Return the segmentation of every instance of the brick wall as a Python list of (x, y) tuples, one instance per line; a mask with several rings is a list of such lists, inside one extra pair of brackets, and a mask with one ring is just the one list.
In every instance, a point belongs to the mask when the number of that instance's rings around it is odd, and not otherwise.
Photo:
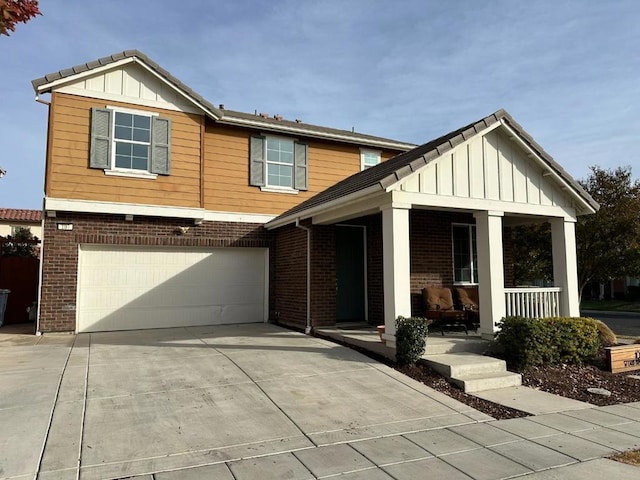
[[(306, 327), (307, 306), (306, 302), (307, 256), (307, 231), (290, 225), (277, 229), (275, 236), (275, 300), (272, 317), (280, 323), (301, 328)], [(335, 232), (333, 226), (325, 226), (313, 225), (309, 222), (303, 222), (304, 226), (311, 228), (311, 326), (334, 325), (336, 317), (336, 279), (335, 256)]]
[(311, 316), (313, 326), (323, 326), (336, 324), (336, 289), (337, 285), (336, 266), (335, 227), (331, 226), (313, 225), (312, 230), (311, 284)]
[(423, 311), (421, 292), (425, 286), (451, 286), (453, 282), (452, 223), (476, 224), (472, 214), (444, 212), (421, 210), (411, 210), (410, 215), (411, 261), (411, 297), (412, 315), (422, 315)]
[[(206, 222), (195, 227), (190, 220), (152, 217), (134, 217), (134, 221), (125, 221), (124, 216), (103, 214), (85, 214), (58, 212), (55, 218), (45, 218), (44, 227), (42, 286), (40, 305), (40, 330), (44, 332), (65, 331), (75, 331), (78, 253), (78, 244), (135, 245), (189, 247), (272, 247), (273, 235), (258, 224), (226, 222)], [(73, 230), (69, 231), (56, 229), (58, 223), (73, 224)], [(175, 230), (181, 226), (190, 226), (185, 234), (177, 235)], [(270, 264), (275, 261), (273, 249), (270, 248)], [(273, 290), (274, 280), (271, 273), (270, 284)], [(269, 298), (273, 298), (272, 290)]]
[(271, 270), (274, 272), (274, 282), (273, 286), (274, 296), (270, 314), (271, 319), (277, 322), (302, 328), (306, 325), (306, 306), (307, 234), (304, 230), (291, 225), (276, 230), (275, 237), (275, 261)]

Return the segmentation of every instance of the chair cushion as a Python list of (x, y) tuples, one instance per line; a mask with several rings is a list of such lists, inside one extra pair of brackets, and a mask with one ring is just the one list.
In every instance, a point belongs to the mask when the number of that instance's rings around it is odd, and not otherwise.
[(477, 309), (479, 305), (478, 291), (476, 287), (465, 288), (461, 287), (456, 287), (455, 290), (460, 305), (466, 306), (470, 305)]
[(427, 310), (437, 310), (439, 305), (441, 310), (451, 310), (454, 306), (451, 290), (449, 288), (437, 287), (425, 287), (423, 290), (423, 295)]

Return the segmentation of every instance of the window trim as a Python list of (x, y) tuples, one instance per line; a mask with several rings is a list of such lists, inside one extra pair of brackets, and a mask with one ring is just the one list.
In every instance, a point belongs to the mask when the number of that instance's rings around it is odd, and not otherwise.
[[(475, 228), (476, 232), (476, 240), (477, 238), (477, 233), (476, 224), (468, 223), (452, 222), (451, 227), (452, 262), (453, 280), (453, 285), (462, 285), (475, 286), (479, 285), (478, 279), (474, 277), (474, 270), (477, 270), (477, 265), (474, 264), (474, 253), (477, 258), (477, 239), (476, 242), (476, 248), (474, 252), (473, 245), (473, 235), (472, 233)], [(456, 275), (455, 268), (455, 250), (454, 231), (454, 227), (467, 227), (469, 231), (469, 247), (471, 266), (471, 277), (472, 281), (456, 281), (455, 276)]]
[[(382, 151), (373, 149), (364, 148), (360, 148), (360, 170), (362, 171), (380, 164), (382, 161)], [(366, 154), (375, 154), (378, 158), (378, 162), (374, 165), (365, 165), (365, 158)]]
[[(262, 133), (260, 135), (264, 137), (263, 147), (264, 169), (264, 185), (260, 187), (261, 191), (276, 193), (298, 194), (299, 190), (295, 188), (296, 163), (295, 162), (295, 146), (299, 139), (292, 137), (282, 136)], [(292, 171), (291, 182), (291, 187), (286, 186), (270, 185), (268, 181), (269, 171), (269, 164), (288, 165), (280, 162), (269, 162), (267, 155), (268, 149), (268, 143), (269, 139), (291, 142), (293, 149), (293, 160), (291, 164)]]
[[(151, 137), (148, 143), (149, 151), (146, 170), (119, 168), (115, 166), (116, 149), (115, 147), (118, 140), (115, 138), (115, 125), (116, 127), (115, 116), (117, 112), (141, 116), (145, 116), (150, 118), (150, 136), (153, 135), (153, 122), (152, 117), (160, 117), (159, 113), (116, 106), (108, 105), (104, 108), (111, 110), (113, 115), (111, 125), (111, 141), (112, 147), (109, 161), (110, 165), (108, 169), (104, 169), (105, 175), (147, 179), (157, 179), (158, 174), (152, 173), (151, 168), (152, 153), (151, 150)], [(141, 144), (146, 142), (125, 142), (126, 143), (134, 143)]]

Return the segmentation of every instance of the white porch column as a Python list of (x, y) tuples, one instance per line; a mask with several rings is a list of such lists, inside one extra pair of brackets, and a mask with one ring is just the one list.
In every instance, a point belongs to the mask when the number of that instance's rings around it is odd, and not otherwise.
[(395, 348), (395, 321), (398, 316), (410, 317), (411, 313), (410, 288), (410, 251), (409, 228), (409, 213), (410, 205), (401, 205), (393, 204), (381, 208), (382, 212), (383, 248), (383, 270), (385, 337), (387, 346)]
[(505, 212), (489, 211), (483, 211), (474, 213), (476, 224), (479, 285), (480, 331), (482, 336), (490, 339), (494, 338), (494, 333), (498, 330), (495, 324), (505, 316), (504, 272), (502, 218)]
[(562, 316), (577, 317), (580, 315), (579, 308), (579, 300), (577, 270), (576, 245), (575, 232), (575, 222), (573, 219), (559, 218), (553, 218), (549, 221), (551, 225), (552, 239), (553, 269), (554, 285), (562, 288), (560, 296), (560, 312)]

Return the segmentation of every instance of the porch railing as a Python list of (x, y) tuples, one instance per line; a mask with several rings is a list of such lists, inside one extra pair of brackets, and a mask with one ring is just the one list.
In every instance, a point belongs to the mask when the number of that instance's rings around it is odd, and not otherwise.
[(536, 288), (505, 288), (506, 316), (519, 316), (527, 318), (536, 318), (560, 316), (560, 294), (562, 290), (560, 287)]

